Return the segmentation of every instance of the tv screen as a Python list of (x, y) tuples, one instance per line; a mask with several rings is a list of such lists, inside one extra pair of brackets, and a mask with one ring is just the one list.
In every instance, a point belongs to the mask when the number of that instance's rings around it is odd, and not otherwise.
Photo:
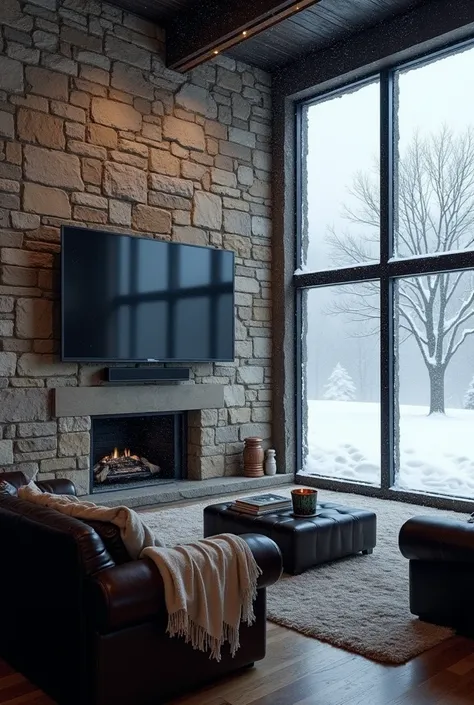
[(234, 357), (234, 253), (230, 251), (71, 227), (62, 227), (61, 278), (62, 328), (62, 360), (118, 362), (165, 362), (232, 361)]

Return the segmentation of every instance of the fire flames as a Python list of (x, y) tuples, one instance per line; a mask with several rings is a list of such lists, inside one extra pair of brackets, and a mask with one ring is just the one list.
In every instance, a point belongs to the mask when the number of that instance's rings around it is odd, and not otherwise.
[(140, 460), (139, 456), (131, 454), (130, 449), (124, 449), (123, 453), (120, 452), (116, 446), (112, 454), (104, 457), (100, 462), (105, 463), (115, 460), (119, 460), (123, 458), (129, 458), (133, 460)]

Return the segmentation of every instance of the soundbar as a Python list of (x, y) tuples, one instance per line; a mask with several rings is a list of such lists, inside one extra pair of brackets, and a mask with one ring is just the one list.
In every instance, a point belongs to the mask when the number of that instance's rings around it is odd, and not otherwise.
[(185, 381), (189, 380), (190, 376), (190, 368), (177, 368), (127, 367), (111, 367), (105, 369), (105, 381), (111, 383), (135, 383)]

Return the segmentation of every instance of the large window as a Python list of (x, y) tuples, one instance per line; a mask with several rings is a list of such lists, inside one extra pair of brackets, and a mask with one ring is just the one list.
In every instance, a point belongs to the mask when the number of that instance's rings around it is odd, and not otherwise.
[(298, 368), (300, 372), (299, 471), (303, 475), (380, 488), (474, 499), (474, 204), (474, 94), (466, 89), (466, 78), (474, 74), (474, 48), (465, 47), (405, 66), (399, 67), (299, 106), (298, 267), (294, 276), (299, 314)]

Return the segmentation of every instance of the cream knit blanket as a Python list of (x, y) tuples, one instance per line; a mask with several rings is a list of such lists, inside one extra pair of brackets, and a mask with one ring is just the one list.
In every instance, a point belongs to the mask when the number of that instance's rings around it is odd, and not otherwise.
[(239, 626), (241, 621), (249, 625), (255, 621), (253, 605), (257, 592), (257, 580), (261, 572), (250, 549), (244, 540), (231, 534), (224, 534), (173, 548), (166, 548), (134, 511), (126, 507), (109, 508), (82, 501), (73, 496), (44, 493), (31, 481), (27, 486), (21, 487), (18, 492), (20, 498), (50, 508), (79, 519), (111, 522), (119, 528), (123, 542), (131, 558), (147, 557), (155, 563), (163, 579), (168, 617), (167, 633), (172, 637), (181, 636), (196, 649), (210, 652), (210, 658), (221, 661), (221, 649), (225, 641), (229, 643), (232, 657), (239, 648)]

